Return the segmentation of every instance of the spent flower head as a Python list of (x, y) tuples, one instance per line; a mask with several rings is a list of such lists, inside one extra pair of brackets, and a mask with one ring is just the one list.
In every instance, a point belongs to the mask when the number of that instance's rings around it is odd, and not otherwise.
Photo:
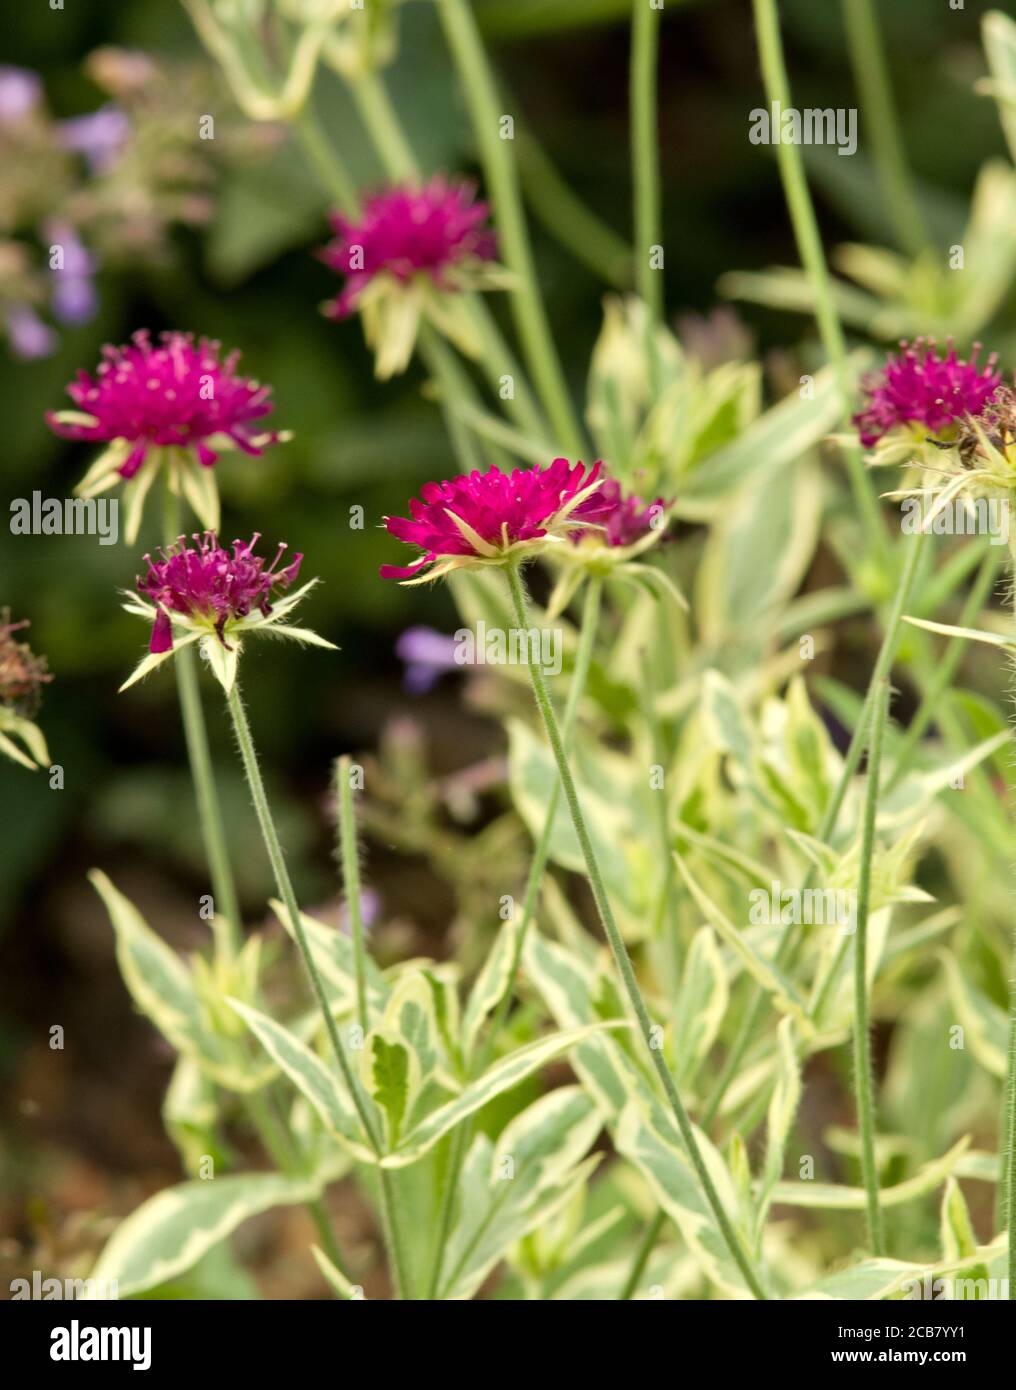
[(900, 354), (887, 358), (886, 366), (863, 381), (864, 408), (852, 418), (865, 448), (877, 448), (877, 463), (901, 462), (930, 436), (942, 443), (955, 438), (958, 425), (967, 415), (977, 415), (1002, 381), (996, 367), (997, 355), (993, 353), (982, 367), (976, 360), (981, 346), (975, 343), (969, 361), (960, 359), (951, 340), (942, 354), (933, 339), (917, 339), (913, 344), (901, 343)]
[(137, 536), (145, 496), (161, 466), (166, 465), (170, 489), (188, 500), (203, 525), (213, 530), (218, 525), (219, 503), (212, 469), (222, 451), (235, 450), (258, 457), (266, 445), (285, 437), (277, 432), (260, 430), (256, 423), (271, 412), (270, 388), (237, 373), (239, 351), (222, 357), (220, 343), (181, 332), (163, 332), (157, 346), (143, 329), (125, 346), (106, 346), (94, 376), (82, 370), (67, 391), (78, 410), (47, 413), (49, 426), (61, 437), (107, 444), (76, 490), (79, 496), (92, 497), (124, 481), (127, 512), (126, 538), (130, 544)]
[[(33, 770), (49, 764), (49, 756), (44, 737), (32, 720), (39, 707), (42, 687), (52, 679), (45, 658), (34, 654), (29, 645), (15, 636), (29, 626), (27, 620), (12, 622), (9, 608), (0, 609), (0, 752), (20, 764)], [(13, 741), (16, 737), (23, 747)]]
[(254, 552), (260, 537), (256, 532), (248, 542), (236, 540), (227, 551), (212, 531), (192, 536), (193, 545), (184, 537), (154, 557), (146, 554), (147, 572), (136, 580), (137, 595), (129, 594), (125, 609), (153, 623), (148, 653), (121, 689), (126, 689), (182, 647), (200, 640), (202, 653), (227, 692), (232, 688), (244, 639), (250, 635), (272, 635), (330, 648), (334, 645), (308, 629), (291, 626), (284, 621), (317, 581), (313, 580), (291, 593), (286, 593), (299, 572), (303, 555), (288, 556), (286, 545), (280, 544), (270, 564)]
[(466, 181), (452, 181), (439, 174), (423, 186), (397, 185), (367, 199), (360, 217), (349, 218), (335, 212), (330, 220), (337, 236), (318, 253), (327, 266), (346, 277), (341, 293), (322, 307), (329, 318), (342, 319), (360, 311), (368, 345), (375, 352), (377, 376), (384, 379), (406, 369), (423, 316), (468, 355), (478, 356), (480, 349), (470, 316), (456, 294), (461, 290), (499, 288), (509, 283), (506, 273), (493, 263), (497, 247), (495, 234), (487, 224), (489, 205), (475, 201), (475, 186)]
[(388, 533), (422, 551), (421, 557), (406, 567), (382, 565), (380, 575), (412, 584), (439, 578), (457, 569), (508, 565), (529, 557), (565, 541), (571, 532), (601, 523), (611, 508), (600, 479), (601, 463), (588, 470), (584, 464), (557, 457), (547, 468), (518, 468), (507, 474), (496, 467), (424, 486), (419, 497), (410, 500), (410, 518), (385, 517)]

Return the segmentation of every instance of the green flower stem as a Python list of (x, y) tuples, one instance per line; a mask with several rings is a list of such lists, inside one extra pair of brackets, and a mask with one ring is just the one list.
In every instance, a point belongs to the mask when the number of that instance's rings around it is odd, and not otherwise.
[[(257, 818), (278, 890), (283, 902), (339, 1067), (369, 1142), (379, 1156), (383, 1150), (382, 1137), (347, 1056), (307, 939), (299, 908), (262, 780), (258, 759), (237, 681), (226, 698)], [(390, 1172), (378, 1165), (383, 1225), (392, 1263), (392, 1271), (397, 1297), (403, 1297), (407, 1291), (406, 1267), (400, 1234), (394, 1220), (394, 1195)]]
[[(846, 753), (840, 776), (815, 834), (820, 841), (828, 844), (834, 835), (842, 804), (861, 760), (876, 694), (881, 683), (888, 679), (895, 654), (902, 617), (910, 598), (926, 536), (920, 533), (910, 538), (899, 581), (863, 706)], [(759, 1029), (767, 1011), (767, 997), (762, 989), (758, 988), (746, 1012), (740, 1029), (702, 1113), (702, 1126), (710, 1125), (718, 1113), (724, 1097)], [(782, 967), (791, 955), (795, 940), (794, 924), (784, 926), (776, 953), (776, 963)], [(813, 1016), (820, 1016), (821, 1000), (814, 1005)], [(810, 884), (813, 875), (810, 871), (805, 884)]]
[(521, 200), (518, 173), (511, 154), (511, 142), (501, 138), (496, 83), (471, 9), (465, 0), (437, 0), (447, 39), (462, 79), (489, 191), (493, 202), (506, 262), (519, 281), (510, 298), (525, 356), (561, 448), (580, 458), (583, 453), (583, 435), (570, 399), (541, 298)]
[[(530, 663), (529, 670), (534, 695), (558, 769), (562, 787), (585, 863), (589, 882), (612, 954), (651, 1060), (673, 1113), (686, 1150), (724, 1240), (749, 1289), (757, 1299), (765, 1299), (766, 1295), (720, 1200), (706, 1166), (681, 1096), (660, 1050), (650, 1045), (652, 1022), (621, 934), (617, 926), (588, 831), (557, 720), (541, 668)], [(518, 567), (510, 567), (507, 573), (516, 619), (521, 630), (528, 629), (527, 601)]]
[[(374, 73), (368, 72), (351, 84), (351, 91), (362, 122), (389, 177), (394, 181), (418, 182), (421, 177), (420, 168), (383, 81)], [(530, 387), (488, 308), (479, 294), (467, 294), (465, 298), (473, 318), (474, 325), (484, 345), (480, 364), (493, 388), (500, 394), (501, 376), (512, 376), (515, 388), (514, 396), (504, 401), (505, 409), (529, 432), (539, 437), (546, 433), (546, 425)], [(447, 373), (421, 336), (421, 349), (425, 361), (438, 377), (443, 389), (447, 389)]]
[[(835, 369), (845, 414), (848, 410), (854, 387), (843, 331), (834, 301), (831, 282), (799, 146), (782, 141), (776, 148), (780, 174), (801, 260), (812, 286), (818, 327), (827, 357)], [(792, 105), (781, 40), (776, 0), (753, 0), (757, 39), (768, 104), (779, 102), (782, 110)], [(874, 490), (857, 447), (849, 447), (844, 450), (855, 500), (870, 541), (883, 560), (888, 553), (888, 540)]]
[[(174, 662), (184, 730), (205, 849), (217, 912), (213, 922), (217, 950), (229, 959), (242, 946), (242, 921), (227, 847), (223, 820), (213, 771), (200, 691), (196, 654), (193, 645), (179, 649)], [(256, 1091), (244, 1097), (246, 1108), (266, 1150), (280, 1172), (293, 1172), (294, 1160), (285, 1135), (264, 1099)], [(306, 1204), (327, 1253), (340, 1270), (344, 1267), (341, 1251), (320, 1200)], [(164, 495), (164, 529), (166, 546), (176, 542), (180, 533), (178, 497), (166, 487)], [(218, 929), (219, 922), (225, 922), (225, 934)]]
[(849, 55), (864, 114), (867, 138), (870, 142), (882, 195), (899, 244), (908, 253), (915, 256), (928, 248), (929, 241), (904, 151), (878, 18), (872, 0), (842, 0)]
[(890, 693), (888, 680), (883, 678), (877, 686), (871, 728), (861, 842), (854, 961), (854, 1029), (853, 1046), (858, 1125), (861, 1143), (861, 1165), (867, 1200), (867, 1221), (869, 1244), (875, 1256), (883, 1256), (885, 1249), (884, 1226), (879, 1194), (879, 1181), (876, 1154), (867, 962), (867, 939), (871, 898), (871, 880), (876, 818), (880, 787), (881, 760), (887, 722)]
[[(278, 1170), (285, 1173), (293, 1173), (298, 1163), (284, 1129), (273, 1112), (270, 1105), (260, 1093), (255, 1091), (244, 1096), (244, 1103), (266, 1150)], [(349, 1279), (343, 1256), (321, 1199), (316, 1199), (306, 1204), (307, 1210), (316, 1228), (324, 1250), (334, 1265)]]
[(657, 87), (658, 40), (661, 12), (647, 0), (633, 0), (629, 94), (634, 194), (634, 237), (636, 256), (636, 281), (639, 293), (649, 309), (652, 319), (659, 323), (663, 314), (663, 274), (650, 264), (650, 249), (661, 243), (661, 205), (658, 136)]
[(352, 760), (345, 754), (337, 760), (335, 773), (340, 840), (340, 849), (347, 908), (350, 922), (354, 961), (358, 1018), (365, 1037), (370, 1028), (367, 1000), (364, 937), (358, 852), (352, 790), (349, 775)]
[[(497, 1004), (482, 1048), (469, 1067), (469, 1079), (482, 1075), (492, 1061), (496, 1044), (510, 1007), (529, 929), (534, 916), (540, 885), (549, 856), (550, 842), (560, 797), (560, 782), (555, 782), (548, 799), (543, 827), (532, 857), (524, 895), (521, 917), (505, 987)], [(566, 749), (570, 745), (580, 702), (586, 686), (598, 626), (603, 580), (592, 575), (587, 582), (574, 669), (563, 716), (562, 735)], [(445, 1250), (457, 1189), (458, 1176), (474, 1131), (474, 1118), (470, 1117), (457, 1127), (451, 1143), (439, 1217), (435, 1261), (428, 1296), (435, 1299), (440, 1284)]]
[(368, 70), (348, 84), (361, 119), (368, 132), (389, 177), (395, 182), (417, 182), (420, 176), (419, 166), (392, 104), (385, 85), (375, 72)]
[[(201, 701), (196, 653), (193, 646), (186, 646), (177, 651), (174, 663), (181, 714), (204, 847), (210, 875), (215, 907), (213, 926), (217, 953), (227, 960), (239, 951), (243, 943), (242, 921), (236, 888), (229, 857), (222, 813), (213, 771), (206, 725)], [(164, 545), (171, 546), (180, 536), (179, 500), (166, 483), (164, 494)]]
[(648, 1262), (653, 1249), (666, 1221), (666, 1214), (660, 1209), (647, 1227), (637, 1249), (623, 1287), (618, 1296), (620, 1301), (631, 1301)]
[[(1012, 939), (1012, 958), (1010, 964), (1009, 1001), (1009, 1026), (1007, 1050), (1007, 1067), (1000, 1148), (1000, 1169), (999, 1194), (1002, 1199), (1004, 1216), (1008, 1239), (1008, 1300), (1016, 1300), (1016, 927)], [(1013, 566), (1016, 572), (1016, 542), (1010, 534), (1010, 549)], [(1013, 591), (1014, 615), (1016, 617), (1016, 590)]]
[(631, 287), (633, 263), (632, 249), (625, 240), (579, 199), (563, 178), (541, 145), (527, 128), (521, 128), (517, 119), (516, 126), (520, 178), (524, 195), (534, 214), (548, 233), (590, 270), (614, 289), (625, 290)]
[(292, 121), (292, 126), (318, 179), (338, 209), (348, 216), (355, 216), (360, 206), (355, 184), (344, 163), (324, 134), (309, 101)]
[(1007, 1066), (1001, 1151), (1001, 1175), (1000, 1190), (1003, 1195), (1005, 1223), (1008, 1237), (1008, 1298), (1016, 1301), (1016, 929), (1013, 934), (1011, 973), (1009, 988), (1009, 1029), (1007, 1051)]

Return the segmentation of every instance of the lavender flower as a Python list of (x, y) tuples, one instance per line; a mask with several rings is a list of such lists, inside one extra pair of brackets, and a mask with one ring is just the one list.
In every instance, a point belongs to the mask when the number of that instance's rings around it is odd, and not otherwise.
[(454, 638), (423, 625), (407, 628), (399, 637), (396, 644), (396, 654), (406, 665), (403, 681), (405, 688), (413, 695), (425, 695), (434, 685), (443, 673), (457, 669), (461, 663), (456, 660), (456, 643)]
[(84, 155), (92, 174), (101, 175), (109, 171), (115, 164), (127, 142), (131, 132), (130, 120), (116, 105), (109, 104), (92, 113), (62, 122), (58, 128), (59, 139), (64, 149)]

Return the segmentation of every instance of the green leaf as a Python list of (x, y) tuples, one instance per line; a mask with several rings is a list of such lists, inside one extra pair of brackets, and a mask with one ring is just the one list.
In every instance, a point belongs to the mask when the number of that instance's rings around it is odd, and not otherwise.
[[(229, 1075), (228, 1084), (234, 1084), (236, 1078), (226, 1069), (227, 1043), (212, 1031), (195, 992), (190, 972), (185, 964), (147, 925), (132, 903), (118, 891), (102, 871), (94, 870), (87, 876), (105, 904), (116, 935), (116, 954), (122, 977), (135, 1003), (179, 1053), (194, 1059), (216, 1076)], [(263, 1084), (263, 1074), (257, 1079), (257, 1085)]]
[(164, 1102), (162, 1113), (165, 1128), (178, 1150), (185, 1172), (197, 1177), (202, 1162), (208, 1155), (217, 1160), (221, 1155), (221, 1144), (216, 1133), (218, 1114), (214, 1087), (197, 1062), (190, 1056), (183, 1055), (178, 1058)]
[(317, 1056), (292, 1033), (267, 1015), (235, 999), (228, 1002), (244, 1020), (268, 1054), (312, 1105), (326, 1127), (348, 1150), (353, 1156), (365, 1162), (376, 1162), (376, 1156), (363, 1132), (354, 1104), (346, 1089)]
[(757, 1209), (755, 1229), (756, 1242), (760, 1241), (773, 1190), (782, 1173), (786, 1146), (801, 1098), (801, 1070), (794, 1039), (793, 1020), (784, 1017), (777, 1028), (778, 1050), (775, 1083), (769, 1105), (767, 1119), (767, 1142), (763, 1181)]
[[(574, 751), (574, 768), (591, 840), (610, 895), (632, 932), (644, 931), (662, 878), (657, 856), (651, 849), (658, 841), (658, 828), (647, 778), (639, 779), (630, 759), (580, 740)], [(509, 719), (509, 776), (513, 801), (535, 840), (542, 834), (550, 794), (559, 781), (551, 749), (524, 722)], [(549, 853), (552, 861), (574, 871), (585, 873), (584, 859), (564, 797), (559, 799), (551, 833)]]
[(252, 1216), (277, 1206), (307, 1202), (319, 1195), (320, 1184), (308, 1178), (289, 1178), (276, 1174), (242, 1174), (188, 1182), (160, 1192), (140, 1206), (118, 1226), (99, 1257), (90, 1277), (98, 1281), (117, 1281), (118, 1297), (133, 1295), (163, 1283), (190, 1269), (198, 1260)]
[(407, 1112), (411, 1087), (410, 1075), (412, 1054), (407, 1046), (396, 1040), (388, 1040), (381, 1031), (370, 1034), (367, 1041), (369, 1062), (368, 1069), (368, 1091), (385, 1114), (390, 1149), (397, 1145), (403, 1121)]
[[(652, 1119), (634, 1099), (624, 1108), (615, 1131), (615, 1143), (618, 1151), (634, 1163), (648, 1183), (659, 1206), (672, 1218), (709, 1279), (725, 1292), (735, 1296), (748, 1296), (748, 1292), (702, 1191), (700, 1182), (678, 1136), (658, 1105)], [(721, 1157), (705, 1134), (695, 1133), (721, 1203), (728, 1214), (733, 1214), (738, 1206), (734, 1184)]]
[(813, 558), (819, 536), (823, 491), (820, 472), (810, 458), (791, 463), (767, 461), (765, 467), (756, 471), (749, 484), (723, 511), (719, 520), (712, 528), (698, 568), (695, 590), (695, 609), (705, 643), (720, 648), (734, 639), (747, 643), (750, 650), (760, 650), (778, 623), (781, 607), (795, 594)]
[[(863, 1188), (803, 1181), (777, 1183), (773, 1191), (773, 1201), (780, 1205), (833, 1210), (864, 1210), (867, 1202), (866, 1192)], [(958, 1165), (969, 1145), (969, 1137), (965, 1136), (945, 1154), (923, 1166), (913, 1177), (897, 1184), (880, 1188), (879, 1203), (885, 1207), (897, 1206), (924, 1196), (937, 1188)]]
[(677, 1081), (691, 1081), (716, 1038), (728, 1007), (729, 992), (725, 967), (714, 931), (706, 925), (695, 934), (688, 949), (676, 1004), (673, 1043), (674, 1070)]
[(462, 1050), (467, 1057), (471, 1056), (484, 1021), (496, 1007), (509, 984), (516, 940), (522, 916), (498, 927), (489, 951), (469, 993), (463, 1016), (462, 1035)]
[(985, 15), (982, 22), (982, 30), (985, 53), (991, 75), (990, 90), (998, 105), (1000, 118), (1013, 161), (1016, 162), (1016, 21), (999, 10), (992, 10)]
[(476, 1135), (461, 1173), (459, 1213), (450, 1237), (444, 1267), (440, 1298), (463, 1299), (471, 1297), (512, 1244), (550, 1221), (592, 1173), (598, 1159), (583, 1162), (603, 1123), (592, 1102), (579, 1087), (561, 1087), (531, 1104), (507, 1125), (495, 1146), (485, 1134)]
[[(333, 1013), (339, 1016), (356, 1011), (355, 965), (352, 942), (348, 935), (302, 912), (300, 920), (316, 966), (322, 977)], [(381, 1017), (392, 990), (369, 954), (365, 961), (368, 1013), (372, 1022)], [(272, 899), (270, 907), (289, 936), (294, 937), (287, 910), (278, 899)]]
[(1008, 1022), (1006, 1011), (965, 978), (952, 954), (944, 950), (938, 953), (945, 969), (950, 998), (972, 1054), (984, 1068), (1003, 1079), (1007, 1073)]
[(498, 1061), (482, 1076), (468, 1086), (455, 1098), (429, 1115), (407, 1135), (396, 1151), (385, 1156), (381, 1163), (386, 1167), (398, 1167), (415, 1162), (447, 1133), (468, 1116), (484, 1106), (495, 1097), (512, 1088), (552, 1059), (603, 1030), (631, 1026), (623, 1021), (597, 1024), (555, 1033), (516, 1050)]
[(707, 519), (717, 513), (724, 497), (750, 476), (759, 472), (760, 460), (766, 460), (767, 470), (778, 471), (800, 458), (835, 427), (842, 410), (839, 387), (833, 368), (825, 368), (815, 375), (812, 398), (806, 399), (794, 392), (764, 413), (733, 442), (709, 455), (707, 465), (697, 468), (687, 483), (687, 495), (682, 495), (677, 509), (679, 514), (692, 520)]
[(796, 988), (773, 963), (761, 956), (747, 940), (744, 934), (735, 927), (697, 883), (681, 856), (675, 852), (674, 857), (681, 875), (697, 905), (713, 926), (725, 944), (733, 950), (749, 973), (767, 992), (781, 1011), (792, 1013), (803, 1022), (805, 1018), (804, 1006)]
[(347, 1301), (361, 1301), (363, 1297), (362, 1287), (351, 1283), (343, 1273), (325, 1253), (318, 1246), (312, 1245), (311, 1253), (322, 1274), (338, 1298)]

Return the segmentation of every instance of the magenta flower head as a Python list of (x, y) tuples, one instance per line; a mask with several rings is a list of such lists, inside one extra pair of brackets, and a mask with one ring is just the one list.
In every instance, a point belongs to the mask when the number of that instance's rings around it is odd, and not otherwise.
[(665, 591), (684, 609), (688, 605), (664, 571), (633, 562), (665, 536), (670, 505), (660, 498), (648, 503), (627, 490), (613, 477), (603, 480), (600, 491), (606, 505), (596, 524), (571, 533), (571, 545), (554, 550), (549, 558), (562, 569), (547, 605), (548, 616), (553, 617), (565, 610), (583, 580), (591, 575), (605, 578), (616, 574), (659, 593)]
[(468, 313), (456, 298), (458, 290), (502, 288), (510, 282), (504, 271), (494, 264), (496, 237), (487, 225), (488, 205), (475, 200), (475, 187), (467, 182), (452, 182), (439, 174), (423, 187), (395, 186), (368, 199), (357, 220), (333, 213), (331, 221), (337, 237), (318, 253), (327, 266), (346, 277), (341, 293), (322, 307), (326, 315), (340, 320), (360, 311), (368, 345), (375, 353), (376, 374), (382, 380), (406, 369), (423, 317), (470, 356), (478, 356), (480, 348)]
[(133, 543), (139, 528), (144, 499), (160, 467), (165, 463), (171, 490), (186, 497), (203, 525), (212, 530), (218, 527), (219, 503), (212, 468), (222, 451), (234, 449), (259, 457), (265, 445), (286, 437), (278, 433), (258, 431), (257, 422), (273, 411), (269, 388), (237, 373), (238, 351), (222, 358), (219, 343), (180, 332), (163, 333), (157, 347), (143, 329), (125, 347), (106, 346), (94, 377), (83, 370), (67, 390), (78, 410), (47, 413), (47, 423), (61, 437), (107, 444), (76, 490), (79, 496), (92, 497), (124, 481), (127, 512), (126, 540)]
[(35, 655), (28, 644), (15, 636), (29, 626), (28, 621), (12, 622), (9, 609), (0, 609), (0, 752), (19, 764), (32, 770), (49, 765), (49, 756), (43, 733), (31, 720), (38, 710), (42, 686), (51, 680), (45, 658)]
[(881, 462), (899, 461), (930, 436), (942, 443), (952, 438), (958, 425), (968, 416), (978, 415), (1001, 383), (1001, 375), (996, 369), (997, 354), (992, 354), (983, 366), (976, 364), (980, 345), (975, 344), (969, 361), (960, 360), (951, 341), (942, 355), (933, 340), (917, 339), (913, 344), (901, 343), (901, 354), (889, 357), (883, 370), (869, 376), (863, 383), (864, 409), (852, 418), (865, 448), (880, 446)]
[(583, 463), (557, 458), (546, 468), (518, 468), (508, 474), (495, 467), (439, 483), (427, 483), (410, 505), (411, 518), (387, 517), (384, 522), (391, 535), (422, 550), (420, 558), (407, 567), (383, 565), (380, 576), (417, 584), (442, 577), (456, 569), (511, 565), (564, 541), (569, 533), (587, 526), (602, 524), (610, 505), (603, 494), (599, 462), (588, 470)]
[(234, 682), (243, 640), (252, 633), (281, 637), (330, 648), (334, 646), (310, 630), (291, 626), (284, 621), (317, 581), (313, 580), (292, 593), (285, 593), (296, 578), (303, 559), (300, 553), (288, 558), (285, 544), (280, 544), (270, 565), (254, 551), (260, 538), (256, 532), (249, 542), (234, 541), (230, 550), (223, 548), (212, 531), (192, 536), (193, 545), (184, 537), (155, 557), (146, 554), (147, 573), (136, 580), (137, 595), (129, 594), (125, 609), (153, 623), (148, 653), (121, 689), (126, 689), (183, 646), (201, 640), (201, 651), (228, 694)]

